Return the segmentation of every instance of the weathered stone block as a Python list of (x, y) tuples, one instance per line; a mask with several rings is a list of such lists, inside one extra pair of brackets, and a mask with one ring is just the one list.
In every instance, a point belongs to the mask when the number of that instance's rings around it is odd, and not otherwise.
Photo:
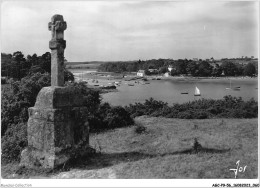
[(28, 146), (44, 151), (52, 150), (53, 149), (54, 151), (55, 143), (55, 131), (54, 122), (49, 122), (43, 119), (29, 118), (28, 123), (27, 130), (28, 142)]
[(30, 166), (37, 164), (42, 167), (47, 168), (52, 168), (69, 160), (72, 154), (78, 153), (80, 155), (84, 154), (88, 152), (89, 136), (89, 128), (86, 116), (88, 112), (88, 108), (83, 106), (83, 98), (79, 90), (71, 88), (55, 87), (44, 87), (39, 93), (34, 107), (28, 108), (29, 116), (27, 129), (28, 137), (28, 148), (22, 152), (22, 156), (21, 165), (26, 164)]
[(78, 107), (82, 106), (84, 100), (83, 96), (74, 89), (63, 87), (44, 87), (39, 93), (36, 100), (35, 107), (42, 108), (49, 108), (53, 109), (67, 107), (74, 107), (78, 106)]
[(70, 108), (57, 109), (43, 108), (30, 107), (28, 110), (29, 114), (29, 117), (37, 119), (45, 119), (47, 121), (66, 121), (70, 119), (71, 119), (72, 115)]
[(22, 151), (21, 156), (20, 166), (26, 166), (31, 168), (35, 167), (52, 168), (55, 166), (61, 165), (70, 159), (70, 154), (68, 153), (56, 153), (53, 151), (47, 151), (49, 152), (39, 150), (32, 147), (27, 147), (26, 149)]
[(72, 118), (71, 120), (70, 120), (66, 122), (54, 122), (55, 133), (54, 134), (55, 138), (54, 139), (55, 147), (58, 147), (64, 149), (70, 148), (74, 146), (74, 127), (75, 125)]

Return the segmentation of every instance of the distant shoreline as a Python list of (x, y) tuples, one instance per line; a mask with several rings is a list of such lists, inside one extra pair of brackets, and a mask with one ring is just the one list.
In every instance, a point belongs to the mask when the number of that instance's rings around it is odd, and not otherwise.
[(123, 80), (127, 81), (127, 79), (128, 77), (131, 81), (131, 78), (136, 79), (140, 79), (145, 78), (149, 80), (159, 79), (164, 80), (174, 80), (178, 81), (180, 80), (195, 81), (212, 80), (210, 81), (217, 80), (258, 80), (258, 77), (240, 76), (236, 76), (216, 77), (203, 77), (183, 76), (172, 76), (166, 77), (162, 75), (151, 75), (143, 77), (138, 77), (137, 75), (129, 73), (122, 73), (108, 72), (104, 72), (84, 71), (80, 72), (78, 71), (74, 72), (72, 71), (75, 77), (79, 78), (83, 78), (81, 79), (86, 80), (92, 79), (99, 80), (110, 80), (109, 82), (113, 81), (114, 80)]
[(242, 79), (247, 80), (245, 79), (250, 79), (250, 80), (254, 79), (258, 79), (258, 77), (244, 77), (240, 76), (234, 77), (235, 76), (229, 77), (188, 77), (176, 76), (176, 77), (174, 76), (172, 77), (163, 77), (160, 79), (168, 79), (172, 80), (173, 79), (178, 79), (193, 80), (207, 80), (205, 79), (210, 80), (227, 80), (232, 79), (230, 80)]
[[(245, 79), (258, 79), (258, 75), (257, 77), (241, 76), (232, 76), (214, 77), (202, 77), (184, 76), (172, 76), (166, 77), (162, 75), (148, 75), (144, 77), (150, 79), (154, 78), (169, 79), (192, 79), (196, 80), (209, 79)], [(91, 74), (91, 76), (95, 75), (104, 74), (111, 75), (112, 78), (115, 75), (126, 75), (130, 77), (137, 77), (137, 75), (134, 75), (130, 73), (124, 73), (106, 72), (99, 72), (95, 70), (90, 70), (92, 71), (86, 70), (81, 70), (83, 71), (76, 70), (78, 71), (70, 71), (75, 73), (73, 73), (73, 74), (78, 76), (82, 74), (87, 77), (90, 76), (87, 74)]]

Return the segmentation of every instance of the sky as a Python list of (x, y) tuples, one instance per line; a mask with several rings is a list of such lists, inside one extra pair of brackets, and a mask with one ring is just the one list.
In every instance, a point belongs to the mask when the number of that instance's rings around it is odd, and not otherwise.
[(106, 61), (143, 60), (164, 58), (179, 59), (188, 58), (186, 59), (199, 58), (203, 59), (214, 57), (215, 59), (239, 57), (244, 56), (258, 56), (258, 43), (259, 3), (256, 1), (212, 1), (208, 2), (204, 1), (129, 1), (21, 1), (3, 1), (1, 5), (1, 52), (8, 53), (12, 53), (16, 51), (21, 51), (26, 55), (35, 53), (41, 55), (50, 50), (48, 45), (51, 38), (51, 33), (48, 29), (48, 23), (54, 14), (62, 14), (67, 24), (67, 30), (64, 31), (64, 38), (67, 42), (67, 46), (65, 50), (65, 57), (69, 62), (84, 61)]

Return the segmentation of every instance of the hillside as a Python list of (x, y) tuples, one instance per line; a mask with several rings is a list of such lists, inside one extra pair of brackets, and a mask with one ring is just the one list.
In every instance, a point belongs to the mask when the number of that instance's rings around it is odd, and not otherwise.
[[(244, 173), (238, 173), (237, 178), (257, 178), (258, 135), (257, 132), (258, 126), (257, 119), (221, 119), (191, 120), (173, 119), (149, 117), (142, 116), (135, 119), (138, 124), (144, 126), (147, 130), (136, 133), (136, 126), (117, 129), (112, 131), (95, 134), (90, 135), (90, 144), (97, 150), (97, 154), (90, 159), (85, 159), (79, 160), (58, 171), (50, 173), (42, 174), (37, 173), (29, 175), (39, 177), (46, 176), (49, 178), (144, 178), (160, 178), (164, 179), (168, 178), (177, 179), (188, 178), (195, 179), (199, 178), (214, 179), (235, 178), (234, 172), (229, 170), (236, 168), (236, 162), (240, 159), (240, 166), (247, 166)], [(192, 149), (194, 146), (194, 138), (197, 138), (202, 147), (197, 153)], [(8, 173), (7, 167), (2, 169), (2, 173)]]

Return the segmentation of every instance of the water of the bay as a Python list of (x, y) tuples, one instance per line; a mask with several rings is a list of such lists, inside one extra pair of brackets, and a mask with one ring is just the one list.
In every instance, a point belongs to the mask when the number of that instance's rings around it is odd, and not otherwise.
[[(257, 102), (258, 98), (258, 86), (257, 78), (247, 78), (243, 79), (241, 78), (237, 78), (229, 79), (222, 78), (220, 79), (210, 79), (180, 80), (156, 80), (148, 81), (151, 83), (145, 85), (134, 83), (134, 86), (130, 86), (126, 83), (123, 82), (118, 88), (117, 86), (118, 92), (113, 92), (102, 95), (103, 99), (102, 102), (108, 102), (113, 105), (123, 105), (121, 106), (132, 104), (136, 102), (143, 102), (147, 99), (152, 98), (166, 102), (169, 104), (178, 103), (182, 103), (199, 99), (203, 98), (210, 99), (222, 99), (226, 95), (230, 95), (238, 97), (242, 97), (242, 99), (247, 100), (254, 98)], [(195, 87), (198, 87), (201, 93), (201, 96), (197, 97), (194, 96)], [(231, 82), (231, 88), (240, 87), (240, 90), (226, 89), (230, 87)], [(181, 94), (186, 92), (189, 94)]]

